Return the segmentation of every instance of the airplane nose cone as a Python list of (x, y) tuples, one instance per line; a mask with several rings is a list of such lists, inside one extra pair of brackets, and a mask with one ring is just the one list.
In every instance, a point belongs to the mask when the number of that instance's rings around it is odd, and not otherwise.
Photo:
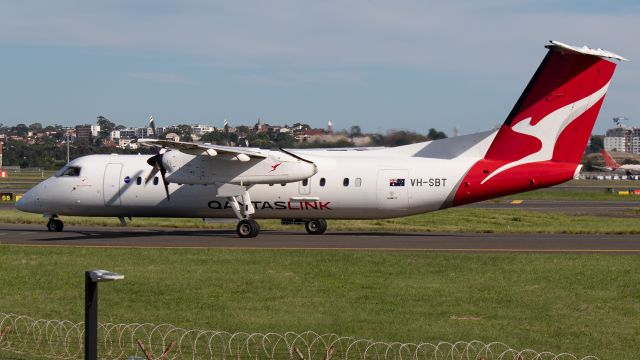
[(23, 195), (15, 204), (15, 208), (21, 211), (28, 212), (39, 212), (40, 204), (38, 192), (39, 192), (38, 186), (36, 186)]

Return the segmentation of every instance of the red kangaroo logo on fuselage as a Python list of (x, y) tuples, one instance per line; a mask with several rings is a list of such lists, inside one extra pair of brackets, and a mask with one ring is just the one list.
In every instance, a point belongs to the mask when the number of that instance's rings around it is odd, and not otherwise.
[(271, 166), (272, 170), (269, 172), (272, 172), (276, 170), (282, 163), (279, 163), (275, 164)]

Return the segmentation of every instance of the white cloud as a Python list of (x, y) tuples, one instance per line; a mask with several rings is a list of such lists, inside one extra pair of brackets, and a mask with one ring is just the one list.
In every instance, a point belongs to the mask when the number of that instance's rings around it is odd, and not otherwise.
[(639, 34), (640, 17), (638, 11), (618, 14), (576, 13), (545, 11), (520, 11), (510, 2), (498, 1), (456, 3), (411, 1), (389, 2), (359, 0), (310, 2), (288, 0), (276, 1), (211, 2), (198, 0), (176, 2), (164, 1), (113, 1), (98, 3), (79, 1), (41, 1), (5, 2), (0, 10), (0, 42), (97, 47), (130, 51), (143, 50), (182, 55), (205, 56), (216, 63), (247, 66), (257, 62), (268, 62), (301, 65), (319, 65), (369, 64), (380, 65), (459, 67), (472, 60), (491, 63), (481, 58), (508, 52), (511, 59), (536, 53), (531, 49), (552, 36), (566, 42), (578, 41), (624, 53), (636, 52), (627, 39)]

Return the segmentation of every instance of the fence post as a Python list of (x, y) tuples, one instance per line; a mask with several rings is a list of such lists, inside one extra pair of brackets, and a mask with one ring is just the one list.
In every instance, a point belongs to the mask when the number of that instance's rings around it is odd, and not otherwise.
[(97, 328), (98, 322), (97, 318), (98, 310), (98, 289), (97, 282), (93, 281), (91, 275), (91, 271), (86, 271), (85, 274), (85, 348), (85, 360), (97, 360)]
[(97, 341), (98, 319), (98, 282), (110, 281), (122, 279), (125, 276), (104, 270), (94, 270), (85, 272), (85, 344), (85, 360), (97, 360)]

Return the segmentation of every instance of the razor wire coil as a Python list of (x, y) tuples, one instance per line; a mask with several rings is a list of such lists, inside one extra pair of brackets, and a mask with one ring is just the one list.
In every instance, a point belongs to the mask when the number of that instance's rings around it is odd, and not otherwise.
[[(156, 359), (168, 349), (165, 359), (274, 360), (278, 359), (293, 360), (504, 360), (578, 360), (576, 356), (566, 353), (537, 352), (529, 349), (516, 350), (500, 342), (485, 343), (480, 341), (459, 342), (417, 343), (382, 342), (330, 334), (319, 334), (313, 331), (276, 333), (231, 333), (222, 331), (185, 329), (169, 324), (134, 323), (124, 324), (100, 323), (98, 327), (99, 357), (103, 359), (145, 360), (145, 349), (151, 358)], [(84, 355), (84, 323), (65, 320), (34, 319), (28, 316), (0, 313), (0, 351), (34, 357), (57, 359), (82, 359)], [(592, 355), (579, 360), (595, 360)]]

